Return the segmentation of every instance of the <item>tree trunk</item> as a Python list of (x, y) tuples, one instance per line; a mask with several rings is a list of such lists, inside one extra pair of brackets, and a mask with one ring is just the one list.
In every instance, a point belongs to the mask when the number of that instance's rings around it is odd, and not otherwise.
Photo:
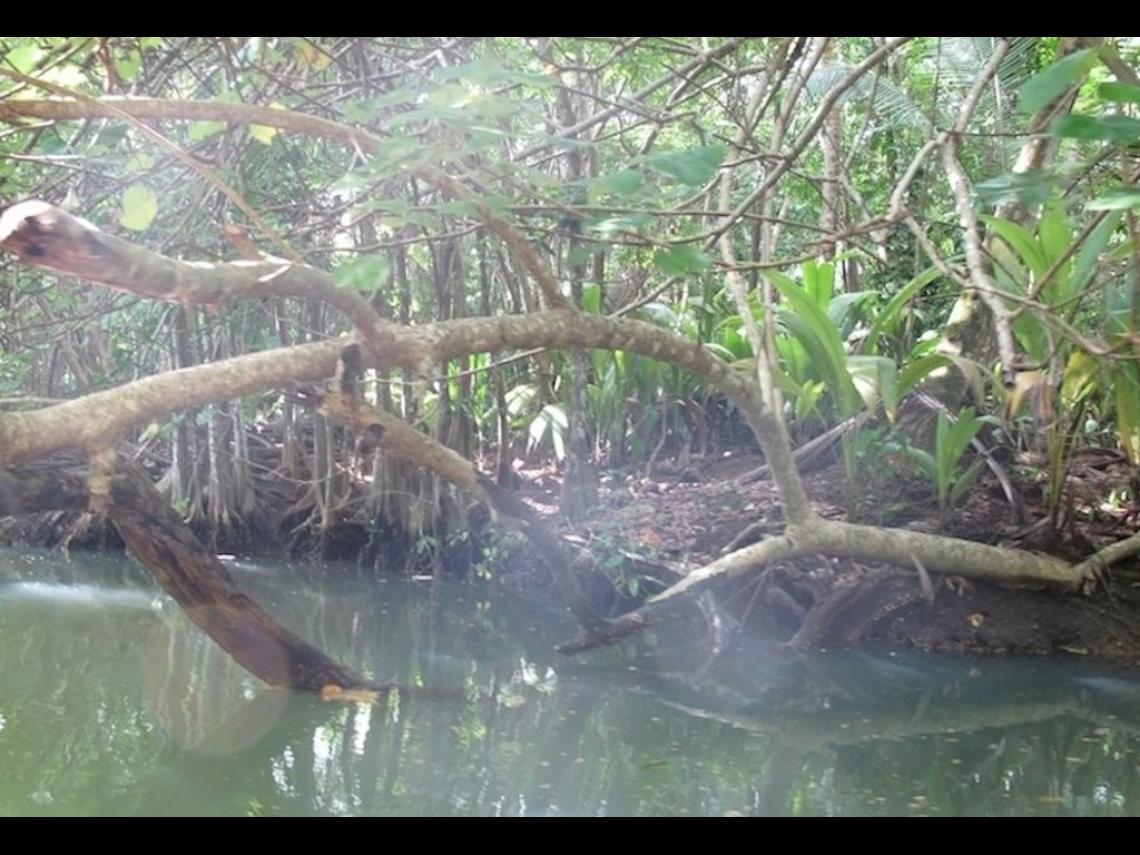
[[(137, 467), (120, 462), (112, 478), (109, 516), (134, 556), (149, 570), (161, 587), (177, 601), (191, 619), (241, 665), (270, 685), (320, 692), (338, 689), (385, 689), (383, 685), (369, 681), (333, 660), (281, 625), (240, 590), (224, 566), (196, 537)], [(7, 515), (53, 510), (83, 510), (89, 506), (89, 486), (82, 467), (73, 458), (55, 458), (6, 470), (0, 497), (0, 514)]]

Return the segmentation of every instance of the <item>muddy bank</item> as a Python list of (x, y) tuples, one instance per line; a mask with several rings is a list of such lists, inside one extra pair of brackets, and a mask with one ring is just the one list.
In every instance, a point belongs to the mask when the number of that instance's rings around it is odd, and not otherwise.
[[(915, 569), (807, 555), (761, 568), (748, 578), (714, 587), (716, 601), (740, 632), (807, 650), (881, 643), (933, 651), (969, 654), (1067, 654), (1140, 664), (1140, 561), (1114, 567), (1108, 588), (1083, 596), (1031, 589), (1012, 590), (958, 576), (930, 573), (926, 587)], [(762, 462), (756, 454), (739, 450), (699, 463), (699, 479), (677, 470), (603, 478), (603, 507), (576, 528), (563, 525), (564, 542), (576, 552), (579, 569), (609, 584), (594, 584), (594, 590), (612, 589), (600, 605), (610, 616), (633, 607), (634, 602), (667, 587), (688, 569), (710, 562), (726, 552), (781, 532), (782, 518), (771, 483), (741, 478)], [(1061, 533), (1048, 530), (1039, 484), (1028, 477), (1016, 483), (1028, 520), (1019, 520), (997, 483), (983, 478), (963, 505), (951, 515), (940, 514), (927, 485), (913, 478), (863, 479), (856, 513), (860, 522), (949, 534), (977, 541), (1045, 552), (1074, 561), (1135, 531), (1135, 508), (1125, 504), (1114, 508), (1096, 503), (1116, 484), (1127, 484), (1132, 472), (1120, 456), (1096, 451), (1075, 462), (1069, 521)], [(847, 488), (843, 466), (826, 465), (805, 476), (810, 496), (820, 516), (845, 520)], [(524, 553), (505, 562), (501, 577), (525, 596), (550, 595)], [(530, 478), (522, 488), (532, 506), (557, 521), (555, 479)], [(692, 607), (685, 618), (706, 621), (707, 615)]]
[[(931, 574), (925, 585), (916, 569), (807, 556), (761, 568), (747, 578), (715, 587), (711, 593), (730, 630), (804, 649), (885, 643), (934, 651), (979, 654), (1031, 653), (1084, 655), (1140, 663), (1140, 561), (1115, 567), (1109, 588), (1084, 597), (1033, 590), (1010, 590), (960, 577)], [(518, 471), (517, 495), (559, 532), (599, 614), (614, 617), (724, 553), (780, 532), (783, 521), (771, 483), (744, 477), (762, 462), (754, 452), (738, 448), (677, 466), (667, 461), (648, 473), (637, 467), (601, 472), (600, 505), (583, 523), (571, 526), (558, 514), (559, 473), (552, 464), (528, 466)], [(438, 537), (413, 539), (379, 520), (349, 515), (325, 533), (291, 527), (288, 503), (264, 506), (261, 526), (230, 542), (214, 536), (213, 549), (264, 558), (332, 558), (353, 562), (361, 574), (426, 572), (490, 577), (520, 596), (545, 602), (558, 597), (546, 571), (521, 538), (491, 527), (486, 514), (464, 507), (461, 522)], [(891, 474), (862, 480), (854, 512), (860, 522), (918, 529), (1056, 554), (1074, 561), (1135, 531), (1134, 507), (1095, 504), (1116, 483), (1127, 483), (1132, 473), (1119, 457), (1097, 452), (1077, 462), (1069, 522), (1061, 533), (1018, 519), (997, 484), (982, 479), (962, 507), (950, 515), (940, 514), (925, 483)], [(112, 528), (86, 513), (58, 512), (0, 520), (0, 542), (19, 547), (124, 548)], [(817, 512), (828, 518), (848, 518), (848, 487), (842, 465), (827, 461), (804, 477)], [(1030, 521), (1044, 519), (1040, 486), (1030, 479), (1017, 483)], [(698, 623), (709, 621), (708, 603), (684, 606), (682, 619)], [(198, 524), (198, 535), (209, 544), (212, 536)], [(289, 496), (278, 489), (268, 496)]]

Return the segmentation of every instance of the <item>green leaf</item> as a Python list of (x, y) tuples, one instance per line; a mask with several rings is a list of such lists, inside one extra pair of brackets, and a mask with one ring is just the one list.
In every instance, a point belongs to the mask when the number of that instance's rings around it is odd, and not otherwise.
[(957, 419), (949, 428), (946, 434), (942, 439), (940, 453), (946, 457), (946, 471), (953, 472), (959, 461), (982, 426), (982, 420), (976, 417), (972, 407), (966, 407), (961, 410)]
[(1123, 215), (1120, 211), (1107, 216), (1092, 232), (1077, 253), (1070, 279), (1070, 292), (1075, 293), (1081, 290), (1095, 271), (1095, 267), (1101, 253), (1117, 227)]
[(1012, 327), (1019, 344), (1033, 360), (1038, 361), (1048, 360), (1049, 340), (1047, 328), (1040, 314), (1033, 309), (1023, 314), (1014, 321)]
[(37, 148), (40, 154), (54, 154), (67, 151), (69, 147), (67, 142), (59, 133), (55, 127), (48, 127), (39, 138)]
[(44, 52), (41, 48), (34, 44), (28, 43), (15, 48), (6, 54), (4, 60), (4, 65), (22, 74), (28, 74), (33, 71)]
[(1102, 195), (1088, 203), (1086, 207), (1090, 210), (1112, 210), (1116, 211), (1140, 207), (1140, 187), (1134, 186), (1119, 186), (1108, 190)]
[(876, 293), (870, 290), (842, 293), (828, 298), (826, 302), (818, 304), (824, 308), (829, 319), (835, 327), (841, 338), (846, 338), (851, 332), (854, 327), (857, 316), (854, 311), (858, 306)]
[(1098, 91), (1099, 96), (1107, 100), (1119, 103), (1127, 103), (1140, 104), (1140, 87), (1128, 83), (1112, 82), (1099, 84)]
[(978, 364), (966, 358), (947, 354), (930, 354), (919, 358), (909, 361), (900, 373), (897, 385), (900, 398), (908, 393), (914, 388), (927, 376), (940, 369), (951, 367), (957, 368), (967, 382), (975, 401), (981, 402), (984, 398), (984, 382)]
[(782, 295), (785, 305), (780, 314), (780, 320), (803, 344), (811, 353), (816, 369), (827, 380), (829, 388), (837, 398), (843, 416), (853, 415), (860, 401), (858, 392), (847, 370), (847, 356), (842, 339), (826, 313), (809, 297), (804, 289), (790, 277), (772, 270), (767, 277)]
[[(795, 399), (795, 416), (798, 421), (802, 421), (814, 414), (819, 415), (818, 404), (826, 389), (826, 385), (822, 382), (807, 382), (802, 387), (798, 387), (798, 391), (794, 391)], [(794, 383), (788, 378), (788, 382), (794, 387)], [(785, 387), (784, 391), (788, 391)]]
[(1061, 401), (1067, 408), (1071, 408), (1086, 398), (1095, 388), (1100, 365), (1097, 360), (1083, 351), (1075, 349), (1070, 356), (1063, 370), (1060, 392)]
[(630, 197), (640, 189), (642, 182), (642, 174), (636, 170), (627, 169), (608, 175), (600, 176), (591, 182), (592, 188), (599, 191), (611, 193), (620, 197)]
[(862, 345), (861, 350), (867, 352), (873, 352), (880, 336), (887, 330), (893, 329), (894, 323), (903, 307), (913, 299), (925, 286), (938, 279), (941, 275), (937, 268), (931, 267), (919, 274), (896, 293), (879, 313), (873, 322)]
[(1117, 115), (1098, 117), (1075, 114), (1071, 114), (1060, 118), (1053, 124), (1052, 131), (1056, 136), (1088, 140), (1101, 140), (1124, 145), (1130, 145), (1140, 139), (1140, 119)]
[(1024, 227), (1017, 223), (987, 215), (979, 215), (979, 219), (985, 223), (1004, 240), (1018, 255), (1022, 263), (1032, 271), (1037, 276), (1042, 276), (1049, 266), (1040, 245), (1035, 237)]
[(1118, 435), (1122, 446), (1130, 462), (1134, 465), (1140, 464), (1140, 363), (1119, 363), (1114, 372), (1113, 383), (1115, 398)]
[(1072, 85), (1084, 77), (1097, 61), (1097, 55), (1095, 49), (1090, 48), (1073, 53), (1029, 78), (1019, 89), (1021, 111), (1025, 114), (1033, 114), (1046, 107)]
[(472, 96), (471, 91), (461, 83), (456, 82), (443, 85), (432, 91), (427, 98), (427, 103), (436, 107), (458, 107), (469, 103)]
[(144, 185), (133, 185), (124, 192), (122, 198), (122, 211), (120, 217), (120, 224), (125, 228), (137, 231), (142, 231), (148, 228), (153, 221), (158, 211), (158, 203), (155, 194)]
[(225, 126), (224, 122), (209, 120), (199, 120), (191, 123), (188, 129), (188, 137), (191, 143), (197, 143), (214, 135), (221, 131)]
[(707, 255), (689, 245), (682, 245), (659, 251), (654, 254), (654, 264), (665, 274), (671, 276), (682, 276), (700, 272), (708, 268), (711, 262)]
[(487, 59), (480, 59), (469, 63), (451, 67), (437, 71), (435, 76), (440, 81), (463, 80), (478, 84), (522, 83), (546, 87), (553, 85), (554, 79), (544, 75), (507, 69), (495, 62)]
[(154, 156), (151, 152), (142, 151), (131, 156), (124, 165), (124, 170), (129, 173), (140, 173), (149, 170), (154, 164)]
[(137, 50), (127, 50), (125, 53), (115, 56), (114, 61), (116, 71), (121, 79), (126, 82), (133, 82), (137, 77), (142, 65), (142, 60), (141, 53)]
[(1044, 254), (1044, 259), (1050, 266), (1068, 250), (1072, 240), (1072, 236), (1067, 223), (1063, 207), (1057, 202), (1048, 205), (1045, 212), (1040, 221), (1038, 229), (1039, 241)]
[(479, 204), (472, 200), (452, 200), (454, 201), (444, 202), (436, 206), (436, 210), (440, 213), (474, 217), (478, 217), (480, 211)]
[(975, 184), (975, 191), (979, 201), (987, 207), (994, 207), (1006, 202), (1017, 202), (1030, 207), (1035, 207), (1045, 202), (1053, 194), (1053, 179), (1048, 173), (1038, 170), (1032, 170), (1022, 173), (1011, 173), (994, 177)]
[(835, 265), (824, 262), (817, 263), (809, 261), (804, 263), (802, 267), (803, 283), (804, 290), (822, 309), (827, 310), (831, 301), (834, 289), (834, 277)]
[(897, 409), (898, 397), (898, 373), (894, 362), (886, 357), (876, 356), (847, 356), (847, 370), (868, 411), (875, 408), (881, 395), (887, 417), (893, 422)]
[(932, 455), (928, 452), (922, 449), (911, 446), (907, 446), (905, 450), (909, 456), (917, 462), (922, 470), (933, 483), (937, 486), (938, 482), (938, 467)]
[(73, 88), (87, 83), (88, 79), (82, 68), (72, 63), (66, 63), (46, 70), (36, 75), (42, 81), (66, 88)]
[(754, 355), (746, 336), (739, 332), (743, 321), (738, 317), (732, 317), (726, 319), (718, 328), (720, 343), (725, 349), (731, 353), (734, 359), (747, 359)]
[(639, 320), (644, 320), (655, 325), (675, 330), (679, 325), (679, 318), (672, 308), (658, 301), (654, 301), (640, 307), (634, 315)]
[(986, 464), (985, 458), (978, 456), (962, 475), (957, 478), (949, 492), (947, 503), (948, 507), (953, 507), (958, 501), (971, 487)]
[(560, 461), (565, 457), (565, 443), (568, 426), (568, 421), (564, 408), (557, 404), (547, 404), (531, 423), (528, 432), (531, 447), (541, 444), (549, 436), (552, 440), (556, 459)]
[(381, 285), (388, 271), (388, 264), (386, 258), (380, 255), (365, 255), (341, 263), (332, 271), (333, 278), (337, 285), (357, 290), (364, 293), (371, 292)]
[(727, 153), (727, 146), (717, 144), (697, 147), (687, 150), (655, 153), (645, 156), (644, 161), (647, 165), (676, 179), (689, 186), (701, 185), (712, 179)]
[(602, 291), (601, 286), (597, 283), (588, 283), (583, 286), (583, 309), (589, 314), (597, 315), (601, 314), (602, 304)]
[(1136, 331), (1133, 319), (1140, 310), (1136, 303), (1140, 297), (1136, 286), (1137, 268), (1131, 265), (1126, 276), (1107, 283), (1103, 293), (1104, 322), (1105, 330), (1114, 335), (1134, 335)]
[(108, 151), (112, 150), (129, 137), (129, 128), (124, 124), (118, 125), (109, 125), (101, 130), (96, 139), (96, 144), (104, 147)]
[(702, 348), (723, 361), (729, 362), (733, 361), (736, 357), (727, 347), (717, 343), (705, 343), (701, 345)]
[[(1072, 241), (1072, 237), (1062, 205), (1055, 201), (1047, 205), (1038, 227), (1038, 239), (1045, 261), (1050, 267), (1068, 251)], [(1073, 263), (1071, 256), (1047, 284), (1043, 294), (1047, 302), (1054, 304), (1060, 299), (1068, 297), (1069, 276)]]
[(512, 417), (516, 417), (527, 411), (537, 396), (537, 388), (532, 384), (521, 384), (509, 390), (505, 396), (508, 414)]

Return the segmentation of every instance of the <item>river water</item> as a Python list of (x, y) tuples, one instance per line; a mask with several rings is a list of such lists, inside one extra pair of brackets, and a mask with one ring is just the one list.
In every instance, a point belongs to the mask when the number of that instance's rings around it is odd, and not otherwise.
[(1140, 800), (1140, 674), (1080, 660), (975, 660), (900, 652), (836, 652), (800, 657), (738, 637), (714, 657), (704, 633), (661, 626), (622, 647), (567, 660), (552, 649), (576, 630), (562, 610), (525, 603), (488, 585), (419, 581), (364, 581), (345, 567), (318, 568), (230, 561), (238, 583), (280, 620), (338, 659), (378, 679), (448, 691), (441, 699), (403, 692), (381, 705), (332, 703), (307, 695), (267, 689), (226, 657), (132, 562), (120, 557), (0, 551), (0, 815), (1139, 815)]

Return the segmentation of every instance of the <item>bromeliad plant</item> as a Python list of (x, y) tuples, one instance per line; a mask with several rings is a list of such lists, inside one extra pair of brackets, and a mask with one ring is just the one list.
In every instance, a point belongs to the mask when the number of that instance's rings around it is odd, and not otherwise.
[(985, 423), (994, 421), (990, 416), (976, 416), (973, 407), (965, 407), (955, 419), (944, 412), (939, 412), (936, 430), (934, 454), (920, 448), (908, 446), (906, 450), (935, 488), (941, 514), (945, 517), (951, 509), (972, 486), (985, 464), (984, 457), (979, 456), (963, 471), (961, 464), (966, 451)]
[[(916, 296), (940, 276), (934, 268), (919, 273), (878, 310), (872, 309), (875, 292), (835, 293), (835, 267), (834, 263), (804, 263), (801, 283), (778, 271), (767, 274), (781, 298), (777, 347), (782, 362), (776, 378), (782, 389), (796, 399), (795, 414), (798, 419), (813, 411), (827, 422), (849, 418), (864, 409), (875, 410), (880, 403), (892, 421), (902, 396), (915, 387), (929, 373), (952, 363), (964, 371), (968, 367), (948, 357), (929, 357), (923, 349), (916, 349), (899, 364), (881, 351), (885, 339), (893, 337), (905, 309)], [(849, 343), (861, 317), (867, 322), (866, 334), (858, 345)]]
[[(1122, 210), (1107, 211), (1082, 232), (1083, 241), (1077, 245), (1076, 231), (1059, 200), (1048, 201), (1035, 233), (1020, 224), (993, 217), (983, 218), (1001, 241), (995, 244), (995, 280), (1011, 297), (1010, 308), (1022, 307), (1013, 327), (1019, 343), (1036, 368), (1021, 372), (1005, 403), (1008, 417), (1017, 414), (1024, 401), (1034, 401), (1034, 424), (1048, 460), (1047, 505), (1052, 526), (1058, 525), (1070, 458), (1078, 444), (1087, 409), (1113, 414), (1119, 442), (1133, 464), (1140, 463), (1140, 371), (1135, 360), (1098, 359), (1074, 343), (1074, 331), (1098, 337), (1110, 351), (1128, 348), (1136, 334), (1135, 290), (1127, 281), (1101, 288), (1094, 287), (1098, 262), (1132, 250), (1127, 242), (1115, 251), (1105, 251), (1122, 221)], [(1094, 297), (1103, 293), (1103, 303)], [(1035, 304), (1021, 305), (1030, 298)]]
[[(982, 384), (976, 368), (968, 361), (952, 356), (917, 354), (900, 369), (895, 360), (877, 352), (881, 341), (892, 332), (903, 310), (920, 291), (938, 278), (936, 270), (926, 270), (906, 285), (870, 318), (867, 333), (859, 349), (847, 344), (862, 312), (865, 316), (874, 292), (835, 293), (835, 265), (831, 263), (804, 263), (802, 283), (776, 271), (767, 274), (782, 298), (778, 313), (779, 332), (776, 344), (782, 362), (775, 374), (781, 389), (792, 396), (794, 417), (799, 421), (813, 414), (832, 424), (851, 418), (864, 411), (875, 412), (880, 405), (893, 423), (902, 397), (915, 388), (922, 379), (934, 371), (953, 366), (964, 372), (974, 387)], [(847, 434), (842, 445), (848, 483), (853, 493), (858, 468), (857, 434)]]

